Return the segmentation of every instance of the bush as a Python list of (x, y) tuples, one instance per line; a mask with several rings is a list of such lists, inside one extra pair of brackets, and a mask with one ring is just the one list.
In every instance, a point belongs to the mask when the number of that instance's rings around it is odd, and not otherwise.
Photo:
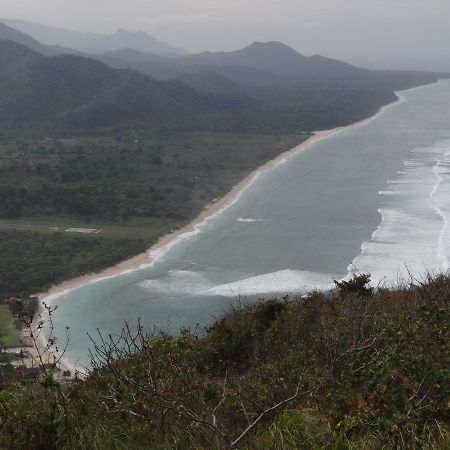
[(85, 381), (77, 383), (43, 383), (32, 388), (16, 382), (0, 395), (0, 447), (24, 449), (56, 448), (73, 449), (87, 448), (222, 449), (238, 448), (257, 449), (372, 449), (387, 448), (433, 449), (448, 448), (450, 440), (450, 343), (448, 326), (450, 322), (450, 277), (438, 277), (400, 291), (368, 291), (365, 277), (353, 280), (329, 294), (315, 292), (304, 298), (286, 298), (237, 307), (200, 336), (184, 329), (177, 338), (164, 334), (148, 336), (140, 326), (135, 330), (127, 326), (120, 337), (104, 337), (93, 351), (93, 370)]

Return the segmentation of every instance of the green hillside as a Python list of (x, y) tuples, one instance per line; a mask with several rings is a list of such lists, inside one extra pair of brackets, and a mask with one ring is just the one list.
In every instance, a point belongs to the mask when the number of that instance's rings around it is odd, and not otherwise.
[(107, 126), (134, 125), (143, 124), (154, 127), (169, 127), (199, 124), (204, 116), (229, 114), (235, 111), (250, 108), (254, 109), (257, 102), (244, 96), (222, 96), (197, 92), (180, 81), (157, 81), (137, 72), (113, 69), (106, 65), (92, 59), (73, 55), (63, 55), (49, 58), (38, 54), (15, 42), (0, 40), (0, 58), (2, 62), (0, 84), (0, 118), (3, 126), (24, 128), (40, 126), (49, 129), (69, 129), (73, 130), (94, 129)]
[(121, 336), (96, 338), (98, 345), (93, 354), (93, 369), (84, 382), (57, 383), (49, 370), (41, 385), (31, 388), (17, 380), (0, 393), (0, 447), (19, 449), (165, 449), (246, 449), (251, 450), (290, 449), (444, 449), (450, 446), (450, 335), (450, 278), (442, 276), (392, 291), (380, 290), (374, 293), (366, 284), (369, 278), (363, 275), (345, 283), (338, 283), (336, 292), (328, 294), (316, 292), (302, 298), (275, 299), (250, 305), (242, 304), (202, 333), (182, 330), (179, 337), (147, 335), (141, 328), (127, 327)]

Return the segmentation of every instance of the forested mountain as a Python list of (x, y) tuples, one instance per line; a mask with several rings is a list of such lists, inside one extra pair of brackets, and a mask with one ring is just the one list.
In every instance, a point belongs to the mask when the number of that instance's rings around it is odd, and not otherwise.
[(279, 42), (270, 42), (264, 43), (256, 42), (241, 50), (230, 52), (202, 53), (181, 58), (177, 58), (177, 61), (203, 65), (216, 66), (233, 65), (253, 68), (267, 71), (292, 82), (299, 82), (307, 80), (325, 80), (366, 75), (368, 71), (337, 60), (330, 59), (316, 55), (307, 58), (286, 45)]
[(144, 32), (130, 32), (126, 30), (119, 30), (110, 35), (105, 35), (97, 33), (85, 33), (18, 20), (6, 19), (0, 19), (6, 24), (31, 36), (41, 42), (48, 45), (59, 45), (75, 49), (86, 52), (99, 52), (111, 51), (129, 47), (138, 50), (145, 52), (152, 52), (163, 55), (170, 56), (175, 56), (188, 54), (185, 50), (173, 47), (166, 43), (158, 40)]
[(391, 90), (406, 88), (429, 81), (445, 74), (434, 74), (415, 72), (373, 71), (356, 67), (346, 63), (317, 55), (309, 57), (305, 57), (287, 46), (277, 42), (268, 43), (255, 43), (241, 50), (233, 52), (204, 53), (182, 57), (166, 58), (154, 54), (142, 53), (127, 49), (96, 56), (100, 60), (113, 67), (134, 69), (158, 79), (166, 80), (175, 78), (182, 79), (197, 88), (202, 86), (202, 79), (206, 73), (214, 73), (222, 79), (223, 85), (219, 87), (219, 78), (216, 78), (214, 92), (225, 92), (230, 81), (250, 95), (270, 105), (303, 106), (313, 94), (326, 92), (333, 97), (342, 93), (364, 88), (387, 89)]
[(139, 71), (157, 79), (165, 80), (178, 78), (187, 74), (194, 74), (205, 71), (214, 72), (241, 86), (254, 86), (277, 87), (289, 84), (288, 80), (268, 71), (256, 68), (236, 65), (224, 65), (218, 66), (214, 65), (191, 63), (189, 59), (181, 58), (163, 58), (150, 54), (141, 54), (141, 60), (137, 52), (131, 53), (128, 48), (115, 52), (111, 52), (101, 55), (94, 55), (95, 58), (115, 68), (127, 68)]
[(365, 77), (371, 72), (343, 62), (318, 56), (305, 57), (289, 47), (279, 42), (269, 42), (267, 43), (255, 43), (243, 49), (232, 52), (203, 53), (183, 57), (171, 58), (163, 58), (148, 54), (139, 54), (126, 49), (102, 55), (98, 57), (103, 61), (116, 67), (126, 67), (136, 69), (155, 77), (163, 79), (178, 77), (187, 73), (195, 73), (199, 71), (214, 71), (236, 83), (247, 86), (284, 87), (312, 81), (326, 81), (358, 79)]
[(243, 97), (219, 96), (199, 93), (180, 81), (158, 81), (133, 71), (113, 69), (104, 64), (92, 59), (71, 55), (44, 57), (19, 44), (9, 41), (0, 41), (0, 57), (2, 61), (0, 84), (0, 120), (5, 124), (18, 126), (49, 123), (93, 128), (128, 122), (138, 123), (142, 121), (149, 125), (155, 126), (184, 124), (199, 120), (204, 115), (231, 113), (237, 109), (253, 108), (256, 102)]
[(393, 91), (423, 84), (436, 80), (439, 74), (370, 71), (318, 56), (306, 57), (278, 42), (256, 43), (236, 52), (205, 53), (197, 55), (170, 58), (125, 47), (93, 58), (76, 55), (42, 56), (63, 53), (64, 48), (48, 47), (5, 25), (0, 25), (0, 35), (9, 40), (0, 43), (0, 114), (0, 119), (5, 125), (13, 127), (36, 126), (76, 130), (115, 126), (149, 126), (155, 128), (180, 128), (192, 130), (217, 129), (227, 131), (307, 131), (344, 125), (368, 116), (385, 104), (395, 99)]

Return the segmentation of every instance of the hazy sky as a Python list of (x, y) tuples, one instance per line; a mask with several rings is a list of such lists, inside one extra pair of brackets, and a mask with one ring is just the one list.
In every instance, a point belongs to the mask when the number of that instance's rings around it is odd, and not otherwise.
[(285, 42), (306, 55), (318, 53), (373, 67), (390, 67), (445, 70), (450, 70), (450, 0), (75, 0), (0, 0), (0, 16), (31, 21), (83, 31), (112, 32), (121, 27), (134, 31), (142, 29), (160, 39), (192, 51), (237, 49), (255, 41), (279, 40)]

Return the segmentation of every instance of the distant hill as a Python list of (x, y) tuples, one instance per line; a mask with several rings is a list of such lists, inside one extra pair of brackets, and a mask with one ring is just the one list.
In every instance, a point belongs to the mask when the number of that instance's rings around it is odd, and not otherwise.
[(51, 46), (45, 45), (29, 36), (28, 35), (9, 26), (4, 23), (0, 22), (0, 40), (10, 40), (25, 46), (34, 51), (46, 56), (52, 56), (61, 54), (66, 53), (76, 53), (74, 50), (68, 49), (58, 46)]
[(14, 126), (28, 126), (38, 124), (87, 128), (142, 122), (148, 125), (165, 126), (183, 125), (192, 122), (200, 122), (202, 115), (229, 114), (236, 110), (254, 108), (256, 102), (243, 97), (222, 96), (200, 93), (180, 81), (157, 81), (137, 72), (113, 69), (104, 64), (92, 59), (71, 55), (45, 57), (17, 43), (2, 40), (0, 44), (0, 60), (2, 64), (0, 71), (0, 119), (3, 124)]
[(222, 77), (240, 86), (252, 86), (277, 87), (284, 86), (290, 82), (268, 71), (255, 68), (235, 65), (228, 65), (218, 66), (210, 65), (190, 64), (188, 60), (173, 58), (163, 58), (148, 54), (141, 54), (141, 60), (139, 60), (139, 54), (135, 52), (132, 54), (127, 48), (116, 52), (111, 52), (101, 55), (91, 56), (115, 68), (127, 68), (139, 71), (157, 79), (164, 80), (175, 79), (190, 74), (195, 74), (201, 72), (213, 72)]
[(100, 60), (116, 68), (131, 68), (142, 72), (159, 79), (169, 79), (201, 72), (214, 72), (240, 86), (252, 88), (259, 86), (267, 88), (283, 88), (311, 82), (329, 82), (329, 81), (358, 79), (366, 77), (371, 71), (353, 66), (344, 62), (319, 56), (306, 57), (287, 46), (276, 41), (266, 43), (255, 43), (243, 49), (231, 52), (209, 52), (180, 57), (164, 58), (160, 56), (140, 53), (129, 49), (125, 49), (96, 56)]
[(177, 62), (213, 66), (225, 66), (230, 65), (246, 67), (267, 71), (285, 79), (296, 82), (308, 80), (322, 80), (362, 76), (370, 71), (362, 69), (340, 61), (319, 56), (306, 57), (284, 44), (277, 42), (260, 43), (256, 42), (240, 50), (230, 52), (202, 53), (181, 58), (177, 58)]
[(150, 52), (167, 56), (176, 56), (189, 54), (185, 50), (173, 47), (166, 43), (158, 40), (142, 31), (135, 32), (131, 32), (124, 30), (119, 30), (110, 35), (104, 35), (96, 33), (86, 33), (33, 23), (20, 20), (8, 19), (0, 19), (2, 21), (8, 25), (29, 35), (41, 42), (48, 45), (58, 45), (71, 48), (90, 53), (100, 53), (112, 51), (124, 48), (131, 48), (144, 52)]

